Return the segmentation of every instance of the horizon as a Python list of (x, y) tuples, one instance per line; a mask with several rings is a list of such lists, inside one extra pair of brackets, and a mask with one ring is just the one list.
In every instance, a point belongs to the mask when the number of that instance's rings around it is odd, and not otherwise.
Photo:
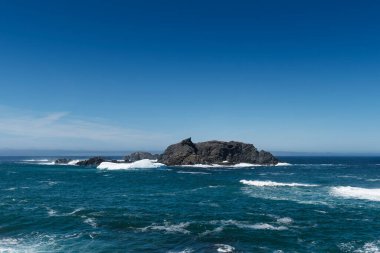
[[(0, 149), (0, 157), (85, 157), (96, 156), (111, 157), (124, 156), (130, 154), (134, 152), (149, 152), (153, 154), (162, 154), (165, 150), (148, 150), (150, 149), (143, 150), (45, 150), (41, 149), (41, 150), (36, 149), (32, 150), (12, 149)], [(275, 156), (280, 157), (380, 157), (380, 153), (374, 153), (336, 152), (311, 152), (289, 151), (278, 151), (264, 150), (271, 153)]]
[(380, 71), (380, 31), (379, 1), (358, 1), (333, 2), (324, 0), (311, 2), (297, 1), (190, 1), (146, 1), (142, 2), (116, 1), (73, 1), (55, 2), (42, 0), (37, 2), (19, 1), (4, 1), (0, 3), (0, 70), (1, 91), (0, 96), (0, 155), (7, 151), (36, 153), (40, 151), (89, 152), (113, 152), (125, 150), (160, 150), (189, 136), (193, 136), (196, 142), (216, 139), (225, 141), (232, 140), (254, 144), (259, 149), (287, 153), (380, 154), (380, 118), (376, 117), (380, 107)]

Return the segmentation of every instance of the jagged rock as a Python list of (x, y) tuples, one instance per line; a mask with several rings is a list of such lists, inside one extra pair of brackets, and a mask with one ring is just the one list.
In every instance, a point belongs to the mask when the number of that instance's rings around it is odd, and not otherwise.
[(64, 158), (60, 158), (54, 161), (56, 162), (53, 163), (58, 164), (67, 164), (72, 160), (70, 159)]
[(133, 162), (144, 159), (155, 160), (156, 160), (160, 157), (159, 156), (158, 154), (152, 154), (148, 152), (135, 152), (131, 154), (124, 157), (124, 160), (128, 162)]
[(258, 151), (253, 145), (240, 142), (230, 141), (231, 142), (215, 141), (207, 141), (194, 144), (191, 140), (191, 137), (176, 144), (170, 145), (160, 157), (159, 162), (168, 165), (181, 165), (204, 164), (229, 164), (248, 163), (266, 165), (276, 165), (279, 161), (271, 153), (264, 151)]
[(84, 166), (97, 166), (101, 164), (102, 162), (107, 161), (104, 158), (100, 157), (93, 157), (87, 160), (81, 161), (80, 161), (75, 165)]

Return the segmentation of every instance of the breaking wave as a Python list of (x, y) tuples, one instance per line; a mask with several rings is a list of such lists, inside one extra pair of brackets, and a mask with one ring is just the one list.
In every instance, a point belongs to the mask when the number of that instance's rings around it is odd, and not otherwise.
[(103, 162), (97, 167), (98, 169), (113, 170), (122, 170), (141, 169), (148, 169), (161, 167), (166, 165), (154, 161), (152, 160), (145, 159), (130, 163), (119, 163), (107, 162)]
[(356, 187), (346, 186), (339, 186), (337, 187), (332, 187), (330, 190), (330, 194), (334, 196), (346, 198), (360, 199), (374, 201), (380, 201), (380, 188), (373, 189)]
[(314, 187), (319, 186), (315, 184), (311, 184), (293, 183), (282, 183), (270, 181), (266, 181), (250, 180), (240, 180), (240, 183), (247, 185), (261, 187)]

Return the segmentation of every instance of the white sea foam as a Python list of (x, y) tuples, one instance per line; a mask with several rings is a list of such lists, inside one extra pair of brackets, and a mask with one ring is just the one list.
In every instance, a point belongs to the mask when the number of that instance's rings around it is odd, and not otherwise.
[(189, 171), (179, 171), (176, 173), (183, 174), (207, 174), (208, 175), (212, 173), (203, 172), (199, 172)]
[(93, 218), (87, 218), (84, 220), (84, 224), (85, 223), (89, 225), (94, 228), (96, 228), (98, 226), (95, 219)]
[(346, 186), (341, 186), (337, 187), (332, 187), (330, 190), (330, 195), (346, 198), (360, 199), (374, 201), (380, 201), (380, 188), (373, 189), (356, 187)]
[(380, 253), (380, 240), (378, 241), (377, 241), (365, 243), (363, 247), (358, 249), (353, 252), (358, 253)]
[(24, 160), (21, 161), (25, 162), (49, 162), (49, 160), (47, 159), (28, 159)]
[(378, 178), (376, 179), (368, 179), (365, 181), (374, 182), (380, 181), (380, 179)]
[(234, 252), (235, 248), (229, 245), (225, 244), (215, 244), (215, 247), (217, 247), (217, 252), (224, 253), (229, 253)]
[(314, 184), (310, 184), (292, 183), (282, 183), (270, 181), (266, 181), (250, 180), (240, 180), (241, 183), (247, 185), (255, 186), (260, 187), (282, 187), (280, 186), (287, 187), (315, 187), (319, 185)]
[(225, 226), (235, 226), (242, 229), (246, 229), (263, 230), (278, 230), (278, 231), (282, 230), (286, 230), (288, 229), (287, 227), (282, 225), (280, 226), (275, 226), (265, 223), (248, 224), (244, 222), (240, 222), (235, 220), (222, 220), (220, 221), (212, 221), (211, 224), (218, 224), (218, 223), (222, 225), (221, 229), (222, 228)]
[(84, 208), (78, 208), (69, 213), (66, 214), (68, 215), (73, 215), (79, 212), (84, 210)]
[(288, 228), (284, 226), (278, 226), (278, 227), (265, 223), (257, 223), (259, 224), (250, 225), (246, 227), (259, 230), (287, 230)]
[(292, 164), (284, 162), (280, 162), (275, 165), (276, 166), (292, 166)]
[[(223, 165), (219, 164), (202, 164), (186, 165), (182, 165), (179, 167), (184, 167), (201, 168), (242, 168), (255, 167), (264, 166), (259, 164), (243, 163), (238, 163), (240, 164), (230, 165), (226, 165), (228, 164)], [(226, 161), (222, 162), (225, 163), (225, 162)]]
[(0, 239), (0, 253), (14, 253), (18, 252), (17, 248), (15, 248), (19, 245), (19, 241), (17, 239), (11, 238), (3, 238), (5, 239)]
[(59, 216), (57, 213), (57, 211), (51, 208), (47, 207), (48, 215), (49, 217), (58, 216)]
[(285, 224), (289, 224), (293, 223), (293, 219), (292, 219), (289, 217), (285, 217), (281, 218), (278, 218), (277, 221), (278, 223)]
[(71, 161), (70, 161), (66, 164), (71, 165), (78, 165), (76, 164), (82, 160), (73, 160)]
[(49, 162), (39, 162), (35, 164), (42, 165), (55, 165), (55, 162), (53, 161)]
[(216, 164), (195, 164), (193, 165), (182, 165), (179, 167), (183, 167), (198, 168), (216, 168), (227, 167), (227, 166)]
[(117, 170), (122, 170), (141, 169), (145, 169), (156, 168), (161, 167), (166, 165), (159, 163), (158, 163), (151, 160), (145, 159), (130, 163), (119, 163), (107, 162), (103, 162), (97, 167), (98, 169)]
[(172, 224), (168, 222), (164, 222), (164, 224), (162, 225), (153, 224), (144, 228), (140, 229), (143, 233), (144, 232), (151, 230), (165, 231), (167, 233), (179, 233), (188, 234), (191, 232), (185, 229), (191, 224), (188, 222), (182, 222), (178, 224)]

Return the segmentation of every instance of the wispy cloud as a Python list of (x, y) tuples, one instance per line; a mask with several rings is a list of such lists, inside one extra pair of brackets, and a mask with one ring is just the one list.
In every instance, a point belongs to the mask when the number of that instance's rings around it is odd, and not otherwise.
[(0, 107), (0, 138), (1, 136), (0, 148), (43, 148), (66, 149), (114, 150), (119, 149), (159, 149), (165, 146), (170, 140), (170, 136), (167, 134), (146, 132), (108, 123), (106, 120), (92, 119), (81, 119), (67, 112), (55, 112), (43, 114), (36, 112), (25, 111), (12, 108)]

